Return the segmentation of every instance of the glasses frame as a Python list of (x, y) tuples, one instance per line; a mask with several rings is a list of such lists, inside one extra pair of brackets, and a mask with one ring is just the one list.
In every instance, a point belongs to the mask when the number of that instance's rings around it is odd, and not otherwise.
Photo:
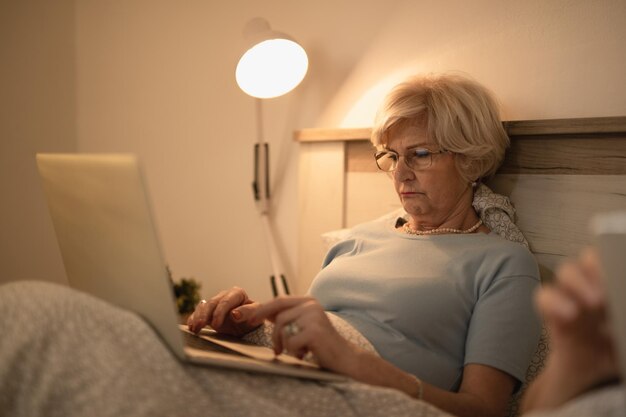
[[(446, 150), (432, 151), (426, 148), (414, 148), (407, 154), (400, 154), (392, 150), (384, 149), (376, 152), (374, 155), (376, 165), (379, 170), (385, 172), (393, 172), (397, 169), (400, 158), (404, 159), (404, 162), (409, 169), (416, 171), (430, 168), (432, 165), (432, 155), (446, 153), (450, 152)], [(396, 156), (396, 160), (392, 168), (387, 170), (382, 168), (379, 164), (379, 160), (383, 155), (387, 155), (392, 154)], [(416, 154), (421, 151), (422, 152), (426, 152), (429, 158), (428, 160), (428, 164), (424, 166), (417, 166), (413, 161), (418, 159)]]

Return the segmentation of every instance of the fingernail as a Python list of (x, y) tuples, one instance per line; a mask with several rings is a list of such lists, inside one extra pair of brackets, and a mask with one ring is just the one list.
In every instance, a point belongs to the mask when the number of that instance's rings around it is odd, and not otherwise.
[(231, 313), (231, 317), (232, 316), (234, 320), (239, 321), (241, 318), (242, 317), (242, 313), (241, 312), (237, 310), (233, 310)]

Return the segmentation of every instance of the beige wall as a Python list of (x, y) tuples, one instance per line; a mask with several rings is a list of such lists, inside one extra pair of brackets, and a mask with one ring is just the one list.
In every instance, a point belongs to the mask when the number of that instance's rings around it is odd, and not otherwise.
[(252, 17), (263, 16), (277, 29), (291, 34), (310, 51), (311, 71), (304, 83), (290, 95), (264, 102), (265, 136), (271, 145), (272, 185), (275, 202), (275, 227), (288, 278), (294, 279), (296, 246), (296, 144), (291, 140), (294, 128), (314, 126), (317, 118), (376, 35), (375, 24), (387, 11), (389, 2), (367, 2), (359, 6), (363, 17), (346, 29), (346, 20), (358, 2), (332, 2), (240, 1), (235, 2), (147, 0), (124, 2), (81, 1), (77, 3), (78, 146), (81, 151), (130, 151), (139, 154), (144, 163), (166, 256), (175, 276), (193, 276), (203, 281), (206, 294), (234, 285), (242, 286), (261, 299), (270, 297), (269, 278), (271, 271), (266, 245), (252, 196), (252, 147), (255, 140), (254, 101), (238, 89), (234, 79), (235, 65), (246, 43), (241, 31)]
[(626, 2), (622, 0), (587, 1), (583, 0), (555, 0), (499, 1), (495, 0), (423, 2), (406, 0), (397, 3), (398, 7), (381, 24), (380, 34), (360, 58), (353, 71), (319, 118), (319, 124), (357, 126), (370, 123), (375, 111), (374, 106), (391, 86), (408, 74), (435, 71), (464, 71), (491, 88), (501, 100), (505, 119), (538, 119), (625, 115), (626, 111), (626, 85), (623, 81), (626, 70)]
[[(268, 298), (270, 266), (251, 195), (251, 148), (255, 139), (254, 104), (234, 84), (234, 67), (245, 43), (240, 31), (249, 19), (263, 15), (275, 28), (291, 34), (310, 52), (310, 72), (302, 85), (290, 95), (265, 102), (265, 135), (272, 147), (272, 169), (275, 204), (274, 222), (289, 278), (295, 282), (297, 202), (296, 155), (299, 147), (290, 140), (293, 129), (308, 127), (369, 126), (383, 92), (405, 75), (416, 72), (457, 70), (467, 72), (491, 88), (499, 96), (508, 119), (626, 115), (626, 47), (626, 1), (551, 0), (503, 1), (326, 0), (310, 2), (239, 0), (233, 2), (154, 0), (103, 1), (81, 0), (75, 3), (76, 144), (80, 151), (129, 151), (138, 153), (144, 163), (168, 262), (176, 275), (193, 276), (203, 281), (206, 294), (233, 284), (247, 287), (255, 298)], [(39, 238), (34, 228), (23, 239), (26, 244)], [(57, 27), (66, 23), (68, 13), (54, 17)], [(28, 247), (20, 247), (8, 253), (28, 254)], [(39, 13), (31, 10), (26, 16), (32, 20)]]
[(15, 279), (45, 279), (65, 283), (65, 275), (50, 220), (47, 212), (35, 166), (35, 152), (76, 151), (75, 121), (74, 2), (70, 0), (25, 0), (21, 1), (0, 1), (0, 282)]

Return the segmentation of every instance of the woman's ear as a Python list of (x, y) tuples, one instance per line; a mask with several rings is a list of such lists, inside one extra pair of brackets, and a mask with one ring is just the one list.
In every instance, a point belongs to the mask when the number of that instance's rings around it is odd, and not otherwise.
[(458, 173), (462, 179), (466, 180), (471, 183), (471, 178), (474, 178), (474, 176), (470, 175), (472, 170), (471, 167), (471, 162), (466, 155), (461, 154), (457, 153), (453, 153), (454, 162)]
[(481, 161), (471, 158), (466, 155), (460, 154), (455, 154), (455, 163), (460, 176), (464, 179), (475, 188), (479, 184), (484, 168)]

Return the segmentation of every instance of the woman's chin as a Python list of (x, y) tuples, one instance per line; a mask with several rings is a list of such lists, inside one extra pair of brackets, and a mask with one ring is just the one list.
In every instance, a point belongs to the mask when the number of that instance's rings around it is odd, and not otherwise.
[(418, 216), (418, 217), (423, 215), (424, 211), (423, 207), (414, 205), (415, 204), (403, 204), (404, 211), (410, 215), (413, 216)]

